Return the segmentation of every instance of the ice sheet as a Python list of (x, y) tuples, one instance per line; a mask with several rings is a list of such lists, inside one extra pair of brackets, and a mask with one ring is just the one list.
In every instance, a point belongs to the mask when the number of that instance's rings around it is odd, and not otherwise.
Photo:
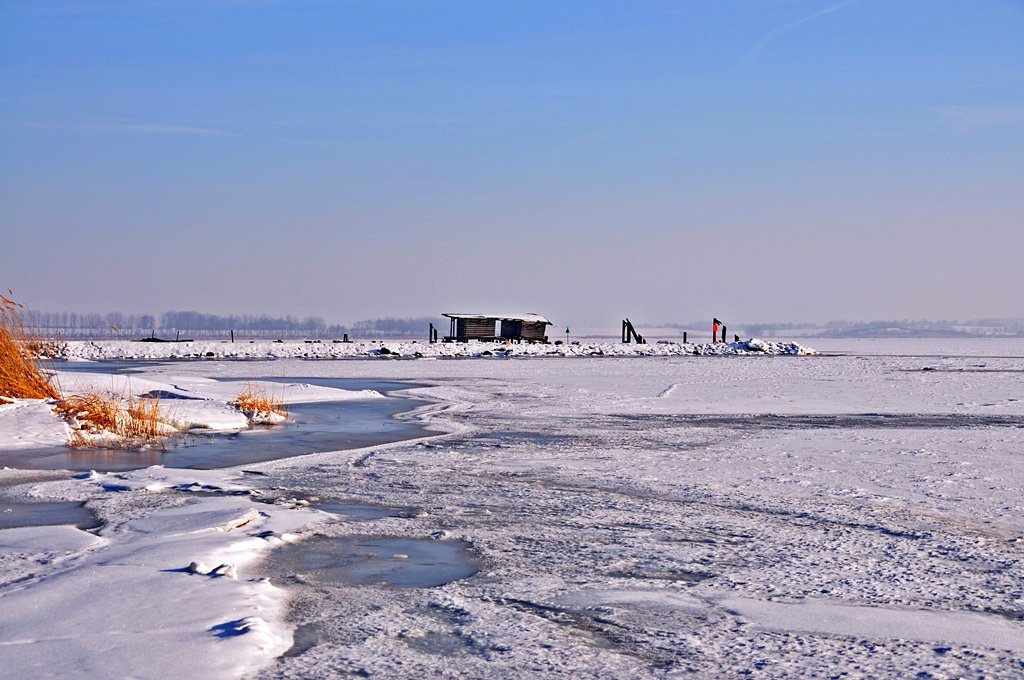
[[(123, 591), (141, 593), (143, 606), (124, 614), (142, 631), (171, 630), (152, 657), (154, 663), (187, 647), (196, 659), (227, 649), (232, 663), (212, 661), (202, 669), (206, 677), (233, 677), (245, 669), (259, 677), (334, 677), (343, 672), (408, 677), (445, 673), (473, 676), (671, 677), (675, 675), (789, 677), (849, 675), (1018, 677), (1024, 660), (1023, 521), (1024, 347), (947, 344), (942, 354), (903, 341), (886, 353), (807, 357), (552, 358), (538, 361), (273, 362), (276, 375), (367, 377), (417, 382), (410, 394), (433, 401), (418, 414), (449, 433), (439, 438), (246, 466), (261, 473), (162, 471), (30, 483), (32, 497), (85, 501), (111, 524), (101, 532), (104, 545), (69, 546), (41, 567), (31, 550), (9, 558), (13, 580), (0, 584), (0, 603), (13, 614), (1, 636), (7, 642), (34, 641), (98, 678), (103, 659), (91, 639), (65, 629), (67, 644), (45, 643), (58, 600), (72, 603), (76, 620)], [(479, 574), (432, 589), (285, 581), (291, 601), (252, 578), (273, 572), (238, 556), (312, 534), (460, 541), (482, 564)], [(412, 511), (355, 519), (267, 505), (250, 524), (225, 532), (218, 529), (252, 516), (245, 496), (197, 501), (203, 487), (308, 497), (323, 494)], [(244, 361), (174, 364), (178, 378), (248, 377)], [(193, 561), (238, 564), (238, 581), (178, 572)], [(202, 599), (207, 617), (156, 604), (181, 593)], [(117, 639), (134, 664), (157, 636)], [(274, 660), (297, 626), (304, 632), (300, 650)], [(84, 574), (105, 565), (120, 565), (119, 577), (91, 580)], [(169, 367), (155, 367), (142, 377), (165, 383)], [(170, 670), (152, 665), (150, 677), (170, 677)], [(14, 578), (32, 572), (31, 588)]]

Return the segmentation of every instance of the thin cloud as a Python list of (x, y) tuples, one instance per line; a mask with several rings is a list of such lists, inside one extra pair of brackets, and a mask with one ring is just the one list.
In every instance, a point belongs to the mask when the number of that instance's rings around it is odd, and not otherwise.
[(217, 129), (187, 126), (159, 124), (119, 124), (111, 127), (115, 130), (135, 133), (152, 134), (188, 135), (201, 136), (230, 137), (239, 137), (240, 135), (226, 131)]
[(785, 24), (770, 31), (765, 34), (747, 50), (737, 67), (736, 71), (738, 72), (749, 66), (768, 45), (786, 34), (803, 25), (835, 12), (843, 9), (860, 1), (861, 0), (846, 0), (821, 9), (815, 12)]

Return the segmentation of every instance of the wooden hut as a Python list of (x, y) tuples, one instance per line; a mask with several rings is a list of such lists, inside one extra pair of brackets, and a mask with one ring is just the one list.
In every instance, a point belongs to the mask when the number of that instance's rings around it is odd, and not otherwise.
[(465, 342), (471, 340), (489, 341), (538, 342), (548, 342), (546, 328), (552, 323), (545, 318), (535, 314), (504, 315), (443, 313), (443, 315), (451, 320), (450, 335), (445, 337), (445, 341)]

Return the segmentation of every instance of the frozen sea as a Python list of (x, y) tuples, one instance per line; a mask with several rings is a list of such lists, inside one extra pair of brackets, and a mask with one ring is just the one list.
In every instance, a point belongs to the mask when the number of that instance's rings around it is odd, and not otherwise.
[[(1024, 340), (810, 340), (821, 356), (687, 356), (304, 361), (286, 358), (267, 363), (274, 375), (409, 382), (405, 395), (425, 403), (403, 416), (432, 431), (408, 441), (207, 471), (148, 470), (93, 475), (4, 471), (4, 484), (30, 499), (85, 504), (106, 525), (90, 534), (72, 527), (1, 529), (0, 662), (23, 677), (106, 677), (113, 667), (135, 677), (180, 677), (185, 670), (209, 677), (299, 678), (396, 677), (1022, 677), (1024, 663)], [(215, 379), (252, 377), (252, 363), (214, 360), (143, 368), (147, 380), (173, 374)], [(234, 579), (185, 568), (196, 558), (213, 568), (224, 562)], [(112, 622), (112, 601), (125, 608), (120, 630)], [(118, 597), (143, 592), (140, 606)]]

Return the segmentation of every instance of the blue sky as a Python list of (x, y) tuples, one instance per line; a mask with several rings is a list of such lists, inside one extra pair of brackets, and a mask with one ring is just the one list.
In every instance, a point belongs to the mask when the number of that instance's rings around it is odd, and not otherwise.
[(333, 321), (499, 309), (541, 313), (569, 326), (615, 325), (622, 316), (653, 321), (711, 317), (742, 321), (1024, 316), (1024, 190), (1024, 4), (1018, 0), (809, 0), (685, 2), (176, 0), (0, 1), (0, 283), (36, 309), (143, 312), (183, 308), (215, 313), (317, 314)]

